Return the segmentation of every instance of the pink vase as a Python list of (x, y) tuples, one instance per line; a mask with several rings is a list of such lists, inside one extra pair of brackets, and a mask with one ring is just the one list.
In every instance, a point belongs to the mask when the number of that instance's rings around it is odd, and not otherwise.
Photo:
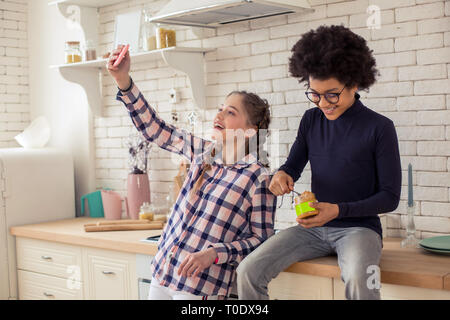
[(135, 220), (139, 219), (139, 213), (141, 205), (145, 202), (150, 202), (150, 188), (149, 183), (148, 176), (145, 172), (145, 174), (129, 174), (127, 182), (127, 197), (129, 212), (129, 218)]

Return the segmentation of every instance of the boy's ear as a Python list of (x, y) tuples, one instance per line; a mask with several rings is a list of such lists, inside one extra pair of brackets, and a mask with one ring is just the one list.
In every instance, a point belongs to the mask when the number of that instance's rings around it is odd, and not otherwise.
[(354, 95), (358, 90), (358, 86), (356, 85), (353, 87), (349, 88), (350, 92), (352, 92)]

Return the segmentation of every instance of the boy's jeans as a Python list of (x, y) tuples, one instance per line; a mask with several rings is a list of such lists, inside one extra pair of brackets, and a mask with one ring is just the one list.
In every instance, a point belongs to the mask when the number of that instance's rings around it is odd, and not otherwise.
[[(316, 227), (308, 229), (298, 225), (283, 230), (271, 237), (263, 243), (242, 261), (237, 268), (237, 282), (239, 299), (251, 300), (260, 299), (268, 299), (267, 286), (269, 282), (293, 263), (333, 254), (337, 254), (339, 266), (341, 270), (341, 278), (345, 284), (345, 294), (347, 299), (380, 299), (380, 273), (378, 267), (381, 255), (382, 245), (382, 240), (379, 234), (369, 228), (359, 227), (342, 228), (328, 227)], [(300, 286), (297, 290), (303, 290)]]

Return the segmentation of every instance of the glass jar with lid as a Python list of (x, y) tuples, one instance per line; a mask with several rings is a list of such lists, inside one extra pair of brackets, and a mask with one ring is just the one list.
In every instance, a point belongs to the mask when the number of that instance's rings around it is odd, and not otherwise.
[(153, 216), (154, 221), (160, 221), (164, 223), (167, 221), (167, 213), (169, 209), (167, 206), (166, 198), (165, 194), (153, 192), (152, 195), (152, 201), (151, 205), (154, 213), (154, 218)]
[(80, 42), (78, 41), (68, 41), (67, 43), (66, 41), (65, 52), (65, 61), (67, 64), (81, 62), (82, 60), (82, 54), (80, 48)]
[(144, 17), (143, 21), (144, 21), (142, 28), (142, 38), (143, 50), (146, 51), (151, 51), (156, 49), (156, 37), (155, 28), (154, 24), (149, 21), (151, 17), (150, 10), (148, 9), (144, 9), (143, 12)]
[(97, 58), (96, 53), (96, 49), (93, 41), (91, 40), (86, 40), (84, 47), (85, 53), (85, 61), (89, 61), (96, 60)]
[(158, 49), (162, 49), (176, 46), (176, 31), (171, 29), (165, 28), (158, 24), (155, 29), (156, 37), (156, 48)]
[(140, 208), (139, 217), (140, 220), (146, 220), (153, 221), (154, 217), (154, 208), (150, 203), (146, 202), (144, 202), (141, 206)]

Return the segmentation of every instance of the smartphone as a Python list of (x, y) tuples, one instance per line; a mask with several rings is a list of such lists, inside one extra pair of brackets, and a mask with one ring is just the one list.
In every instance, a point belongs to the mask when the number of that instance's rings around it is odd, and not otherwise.
[(158, 235), (156, 236), (152, 236), (147, 238), (143, 240), (140, 241), (148, 242), (152, 242), (157, 243), (159, 240), (161, 236), (162, 235)]
[(123, 48), (118, 57), (113, 65), (113, 67), (117, 67), (122, 61), (129, 49), (130, 45), (128, 44), (124, 47)]

